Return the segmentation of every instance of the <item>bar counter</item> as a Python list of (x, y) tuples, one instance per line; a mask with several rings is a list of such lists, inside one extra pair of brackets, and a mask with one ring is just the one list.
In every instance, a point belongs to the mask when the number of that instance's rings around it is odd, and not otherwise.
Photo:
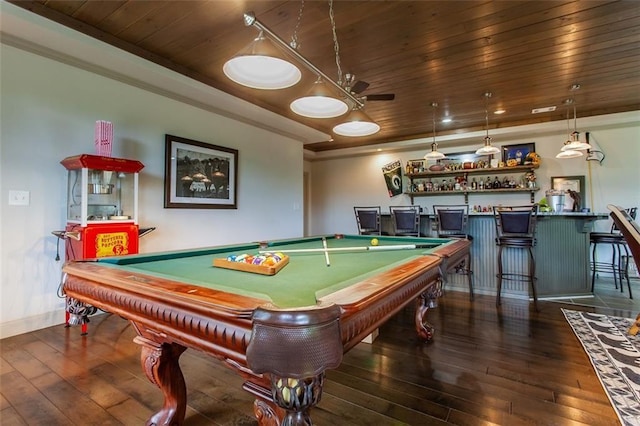
[[(552, 298), (572, 296), (591, 296), (590, 249), (589, 235), (596, 220), (608, 219), (609, 213), (566, 213), (539, 213), (536, 234), (537, 243), (534, 252), (536, 263), (536, 287), (539, 298)], [(474, 291), (481, 294), (495, 295), (497, 288), (497, 247), (495, 241), (496, 234), (493, 213), (469, 213), (468, 234), (472, 236), (471, 257)], [(526, 273), (527, 269), (526, 250), (508, 249), (503, 252), (504, 271)], [(530, 292), (527, 281), (510, 281), (504, 280), (502, 289), (502, 297), (529, 298)], [(452, 274), (448, 278), (445, 288), (468, 292), (465, 276)], [(421, 214), (421, 232), (429, 236), (435, 236), (432, 214)], [(393, 236), (393, 226), (390, 214), (382, 214), (382, 231)]]

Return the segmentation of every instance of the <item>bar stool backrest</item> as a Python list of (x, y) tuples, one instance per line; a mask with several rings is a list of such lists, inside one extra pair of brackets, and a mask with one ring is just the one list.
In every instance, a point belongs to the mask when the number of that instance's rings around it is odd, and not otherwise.
[(438, 236), (443, 237), (452, 236), (463, 237), (467, 237), (468, 213), (469, 209), (468, 205), (433, 205)]
[(414, 236), (420, 236), (420, 207), (413, 205), (411, 206), (391, 206), (389, 207), (394, 226), (395, 235)]
[(354, 207), (354, 210), (356, 218), (359, 234), (368, 235), (381, 235), (381, 210), (380, 206), (369, 206), (367, 207)]
[(640, 270), (640, 225), (634, 221), (636, 215), (632, 216), (629, 209), (621, 209), (620, 207), (613, 205), (607, 205), (608, 209), (612, 211), (611, 216), (615, 223), (621, 231), (621, 232), (631, 251), (635, 264)]
[(512, 237), (517, 238), (535, 238), (536, 225), (538, 209), (538, 205), (528, 206), (519, 206), (497, 207), (493, 207), (496, 229), (496, 234), (499, 239)]
[[(636, 218), (637, 211), (637, 207), (633, 207), (631, 208), (625, 208), (623, 211), (627, 214), (625, 215), (629, 217), (633, 220), (637, 219)], [(611, 228), (611, 232), (614, 233), (620, 233), (620, 229), (617, 225), (615, 219), (614, 221)]]

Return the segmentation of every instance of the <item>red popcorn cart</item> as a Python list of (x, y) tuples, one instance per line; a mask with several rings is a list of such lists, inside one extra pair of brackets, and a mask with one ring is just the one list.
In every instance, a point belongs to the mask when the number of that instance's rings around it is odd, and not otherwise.
[[(65, 231), (53, 233), (65, 241), (66, 261), (80, 260), (110, 256), (135, 254), (139, 251), (138, 195), (139, 172), (145, 167), (140, 161), (86, 154), (82, 154), (66, 158), (60, 162), (68, 170), (67, 189), (67, 217)], [(69, 306), (79, 302), (67, 298), (66, 324), (82, 324), (82, 333), (86, 334), (87, 315), (95, 312), (95, 308), (88, 306)]]

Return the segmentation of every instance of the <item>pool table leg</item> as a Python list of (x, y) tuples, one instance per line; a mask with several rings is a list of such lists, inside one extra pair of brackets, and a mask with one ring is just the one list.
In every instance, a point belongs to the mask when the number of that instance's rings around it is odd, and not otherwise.
[(422, 340), (427, 341), (432, 340), (435, 329), (425, 318), (426, 314), (429, 309), (437, 306), (437, 298), (442, 295), (442, 283), (440, 279), (432, 286), (431, 286), (418, 297), (415, 318), (415, 324), (418, 335)]
[(146, 422), (146, 426), (173, 425), (179, 425), (183, 423), (186, 411), (186, 387), (185, 380), (179, 365), (179, 357), (187, 348), (175, 343), (158, 343), (141, 336), (136, 336), (133, 341), (141, 346), (141, 364), (148, 379), (154, 384), (160, 388), (164, 396), (164, 403), (162, 409), (155, 414)]
[(313, 424), (309, 413), (310, 409), (319, 403), (321, 397), (323, 384), (325, 376), (323, 372), (318, 375), (313, 377), (303, 379), (285, 378), (271, 375), (271, 385), (273, 397), (276, 403), (287, 412), (282, 421), (281, 426), (310, 426)]

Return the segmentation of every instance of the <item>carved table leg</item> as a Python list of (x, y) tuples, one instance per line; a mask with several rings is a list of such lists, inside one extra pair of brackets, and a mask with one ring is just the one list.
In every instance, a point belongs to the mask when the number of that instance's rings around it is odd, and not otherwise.
[(279, 426), (280, 424), (279, 417), (275, 410), (266, 402), (257, 398), (254, 402), (254, 414), (260, 426)]
[(304, 379), (284, 378), (271, 375), (271, 385), (274, 401), (282, 408), (286, 410), (286, 414), (280, 426), (311, 426), (312, 422), (309, 413), (310, 409), (319, 403), (321, 397), (324, 378), (324, 372), (316, 376)]
[(184, 420), (186, 409), (186, 385), (179, 364), (179, 357), (186, 349), (185, 347), (174, 343), (168, 343), (160, 344), (140, 336), (136, 336), (133, 341), (141, 346), (141, 364), (148, 379), (154, 384), (160, 388), (164, 396), (163, 408), (151, 417), (147, 422), (147, 426), (181, 425)]
[(415, 317), (415, 324), (418, 335), (422, 340), (427, 341), (432, 340), (435, 329), (425, 318), (428, 309), (433, 308), (437, 306), (437, 298), (441, 296), (442, 292), (441, 287), (441, 283), (439, 280), (436, 285), (432, 286), (420, 295), (417, 300), (417, 305)]

